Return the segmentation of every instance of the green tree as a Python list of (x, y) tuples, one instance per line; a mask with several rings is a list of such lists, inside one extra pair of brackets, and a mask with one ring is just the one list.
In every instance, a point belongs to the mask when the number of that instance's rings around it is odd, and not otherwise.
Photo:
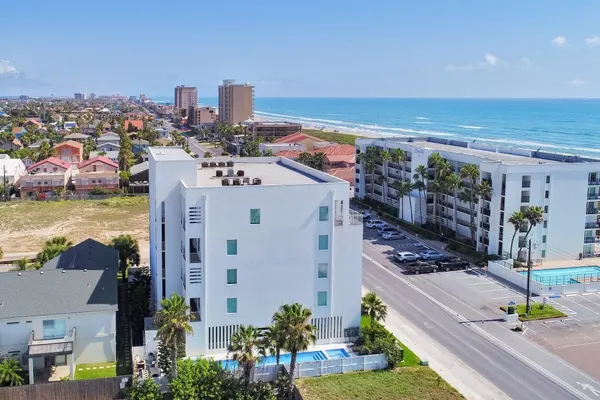
[(23, 371), (17, 360), (11, 358), (7, 358), (0, 362), (0, 386), (18, 386), (23, 385), (24, 381), (23, 377), (19, 374)]
[(207, 150), (204, 154), (204, 158), (212, 158), (213, 156), (212, 152), (208, 151)]
[(263, 151), (262, 154), (263, 157), (270, 157), (274, 155), (271, 149), (267, 149)]
[(418, 165), (415, 169), (413, 177), (414, 181), (415, 180), (414, 184), (414, 188), (418, 190), (419, 194), (419, 207), (420, 223), (423, 224), (422, 199), (422, 193), (425, 193), (425, 197), (427, 196), (426, 193), (427, 186), (426, 185), (428, 174), (427, 168), (423, 165)]
[(156, 313), (155, 318), (156, 325), (158, 326), (157, 335), (160, 341), (171, 348), (173, 359), (172, 363), (173, 367), (171, 374), (173, 378), (177, 378), (177, 354), (178, 340), (187, 333), (192, 334), (193, 330), (190, 324), (190, 316), (189, 311), (190, 307), (186, 304), (185, 299), (177, 294), (173, 294), (170, 298), (161, 299), (161, 309)]
[(50, 144), (48, 141), (44, 141), (40, 144), (39, 151), (39, 159), (42, 160), (50, 157), (55, 155), (55, 150)]
[(446, 189), (452, 193), (453, 197), (453, 229), (456, 233), (457, 227), (457, 210), (458, 192), (462, 185), (462, 180), (454, 173), (450, 173), (445, 179), (445, 183)]
[(72, 247), (73, 243), (69, 241), (66, 237), (62, 236), (56, 236), (46, 241), (41, 252), (37, 254), (36, 259), (36, 269), (42, 268), (43, 264), (56, 257), (65, 251)]
[(138, 241), (132, 235), (124, 234), (113, 238), (109, 244), (109, 246), (115, 249), (119, 252), (119, 268), (121, 272), (124, 283), (126, 279), (126, 272), (129, 265), (139, 265), (140, 261), (140, 253)]
[(251, 375), (255, 366), (260, 360), (256, 353), (260, 345), (259, 333), (258, 329), (250, 325), (246, 326), (240, 326), (238, 330), (232, 335), (231, 342), (228, 348), (228, 353), (231, 354), (232, 359), (238, 362), (238, 365), (242, 368), (244, 377), (244, 385), (249, 388)]
[(409, 205), (410, 215), (411, 219), (411, 223), (414, 224), (414, 217), (412, 203), (412, 198), (411, 193), (414, 188), (414, 184), (413, 184), (409, 181), (405, 182), (403, 182), (402, 191), (407, 197), (408, 195)]
[(280, 326), (273, 324), (267, 328), (266, 332), (263, 333), (263, 337), (260, 344), (260, 352), (263, 357), (269, 355), (274, 355), (276, 360), (276, 365), (280, 364), (280, 359), (281, 351), (284, 347), (286, 338), (285, 333)]
[(379, 159), (382, 163), (383, 173), (383, 178), (382, 187), (383, 191), (382, 195), (384, 205), (388, 202), (388, 164), (392, 158), (390, 153), (388, 150), (384, 150), (379, 153)]
[(285, 349), (291, 353), (291, 358), (289, 374), (289, 391), (288, 399), (293, 400), (294, 375), (296, 366), (297, 353), (303, 351), (316, 342), (316, 328), (310, 323), (312, 316), (312, 311), (304, 307), (298, 303), (292, 304), (283, 304), (273, 317), (273, 322), (280, 327), (286, 336)]
[[(402, 174), (402, 180), (404, 181), (406, 178), (405, 171), (406, 173), (406, 165), (407, 157), (405, 152), (401, 149), (394, 149), (390, 150), (390, 161), (391, 161), (397, 164), (403, 163)], [(408, 176), (409, 181), (410, 180), (410, 176)]]
[(377, 156), (377, 152), (374, 146), (367, 147), (365, 152), (358, 154), (357, 160), (360, 164), (365, 173), (369, 173), (370, 177), (371, 195), (370, 194), (371, 199), (374, 199), (374, 183), (375, 161)]
[(131, 387), (126, 389), (126, 398), (129, 400), (161, 400), (164, 398), (157, 383), (151, 378), (141, 380), (139, 379), (134, 379)]
[(173, 395), (174, 400), (200, 399), (205, 400), (212, 399), (219, 400), (223, 398), (222, 380), (221, 380), (223, 373), (222, 368), (218, 362), (201, 358), (196, 361), (188, 360), (178, 360), (178, 375), (170, 382), (169, 387)]
[(396, 190), (399, 204), (398, 203), (399, 207), (398, 217), (404, 220), (404, 204), (403, 200), (406, 195), (407, 195), (406, 188), (404, 184), (404, 182), (396, 180), (395, 181), (391, 183), (390, 187), (395, 190)]
[(524, 212), (525, 218), (528, 222), (529, 227), (526, 233), (524, 241), (520, 245), (519, 252), (523, 248), (527, 241), (530, 233), (533, 228), (544, 221), (544, 211), (542, 207), (538, 206), (529, 206)]
[(474, 246), (476, 245), (476, 240), (475, 236), (476, 232), (474, 210), (476, 191), (476, 187), (477, 181), (480, 177), (480, 173), (477, 165), (473, 164), (466, 164), (460, 169), (460, 173), (461, 177), (468, 180), (468, 190), (465, 191), (466, 196), (470, 205), (470, 216), (471, 240)]
[(375, 292), (370, 292), (363, 296), (361, 306), (363, 314), (369, 316), (372, 327), (375, 323), (384, 320), (387, 316), (387, 307), (382, 301), (376, 294)]
[(511, 215), (507, 221), (513, 226), (514, 230), (511, 241), (510, 254), (510, 258), (513, 259), (513, 247), (515, 238), (517, 234), (520, 230), (526, 220), (524, 213), (520, 211), (514, 211)]
[(134, 337), (134, 343), (143, 343), (144, 317), (151, 314), (149, 304), (151, 293), (151, 279), (146, 269), (135, 272), (133, 281), (128, 287), (128, 300), (129, 316)]

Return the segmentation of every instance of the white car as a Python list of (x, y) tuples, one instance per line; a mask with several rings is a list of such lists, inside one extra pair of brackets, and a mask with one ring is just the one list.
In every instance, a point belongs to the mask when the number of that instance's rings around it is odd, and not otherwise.
[(383, 221), (376, 219), (374, 220), (369, 220), (366, 224), (367, 228), (377, 228), (379, 229), (385, 227), (387, 224)]
[(416, 261), (420, 260), (418, 255), (411, 252), (397, 252), (394, 257), (397, 261), (404, 263), (409, 262)]
[(419, 242), (417, 242), (413, 244), (413, 247), (418, 248), (427, 249), (427, 245), (426, 247), (423, 243)]
[(434, 250), (426, 250), (419, 253), (419, 257), (423, 260), (439, 260), (445, 257), (444, 256), (444, 255)]
[(362, 219), (367, 219), (371, 217), (370, 211), (366, 210), (358, 210), (359, 214), (364, 218)]
[(391, 232), (387, 232), (383, 233), (382, 238), (382, 239), (387, 240), (400, 240), (407, 239), (407, 237), (400, 232), (398, 231), (393, 231)]

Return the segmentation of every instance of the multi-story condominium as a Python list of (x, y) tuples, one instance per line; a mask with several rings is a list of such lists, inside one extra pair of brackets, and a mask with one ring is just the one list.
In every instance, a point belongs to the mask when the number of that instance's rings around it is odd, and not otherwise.
[[(345, 342), (346, 328), (359, 327), (362, 265), (362, 220), (359, 214), (349, 209), (349, 186), (347, 182), (290, 160), (278, 157), (194, 159), (179, 147), (151, 147), (149, 151), (150, 213), (150, 264), (152, 280), (152, 306), (159, 310), (161, 300), (175, 293), (185, 296), (193, 315), (193, 335), (186, 337), (186, 355), (191, 356), (224, 354), (232, 336), (239, 326), (251, 324), (260, 328), (269, 326), (273, 314), (282, 304), (298, 302), (313, 310), (313, 324), (318, 327), (317, 337), (319, 344)], [(154, 333), (149, 325), (146, 334), (146, 351), (153, 351)]]
[(78, 172), (74, 177), (76, 193), (84, 195), (89, 193), (96, 188), (102, 188), (108, 190), (117, 190), (119, 186), (118, 164), (107, 158), (102, 156), (97, 156), (81, 163), (78, 168)]
[(222, 122), (228, 123), (232, 125), (237, 125), (253, 117), (254, 113), (254, 87), (248, 83), (240, 84), (236, 84), (234, 80), (224, 80), (221, 86), (219, 86), (218, 93), (219, 119)]
[(56, 157), (63, 161), (76, 165), (83, 161), (83, 144), (72, 140), (68, 140), (63, 142), (59, 143), (54, 146)]
[(74, 93), (74, 100), (81, 101), (85, 101), (86, 99), (86, 94), (84, 93)]
[(196, 106), (198, 101), (198, 95), (196, 87), (188, 87), (181, 85), (175, 87), (174, 92), (174, 106), (183, 116), (187, 116), (189, 109)]
[[(357, 155), (368, 152), (368, 147), (375, 147), (377, 151), (400, 149), (404, 151), (405, 162), (383, 161), (376, 156), (371, 169), (366, 160), (356, 165), (355, 192), (358, 198), (370, 198), (397, 208), (399, 217), (418, 223), (434, 221), (464, 237), (469, 237), (474, 229), (478, 249), (489, 254), (505, 255), (510, 252), (511, 243), (515, 228), (507, 221), (515, 211), (522, 211), (531, 206), (542, 207), (544, 221), (533, 227), (527, 237), (528, 223), (523, 224), (514, 240), (513, 258), (517, 256), (518, 248), (527, 246), (528, 239), (532, 240), (532, 260), (549, 260), (576, 259), (600, 254), (600, 159), (513, 148), (503, 148), (481, 143), (428, 137), (404, 137), (399, 138), (359, 139), (355, 142)], [(449, 163), (451, 170), (459, 176), (461, 168), (467, 164), (475, 164), (480, 172), (476, 183), (488, 182), (492, 190), (490, 196), (474, 196), (474, 201), (461, 201), (460, 194), (466, 188), (458, 188), (456, 200), (453, 190), (443, 190), (436, 196), (435, 171), (429, 159), (435, 152)], [(424, 180), (425, 190), (414, 190), (399, 200), (394, 182), (415, 182), (414, 173), (420, 164), (428, 169)], [(469, 179), (462, 178), (464, 185), (469, 187)], [(434, 212), (434, 195), (439, 202)]]
[(212, 107), (191, 107), (190, 112), (188, 118), (188, 125), (213, 126), (217, 119), (217, 114), (216, 110)]
[(71, 164), (55, 157), (51, 157), (33, 164), (27, 168), (28, 174), (21, 177), (20, 184), (21, 195), (30, 196), (35, 196), (40, 193), (63, 191), (71, 178)]
[(261, 122), (253, 122), (249, 124), (248, 128), (251, 133), (256, 136), (267, 137), (271, 137), (278, 138), (287, 136), (295, 133), (302, 132), (302, 124), (298, 123), (286, 122), (282, 122), (265, 121)]

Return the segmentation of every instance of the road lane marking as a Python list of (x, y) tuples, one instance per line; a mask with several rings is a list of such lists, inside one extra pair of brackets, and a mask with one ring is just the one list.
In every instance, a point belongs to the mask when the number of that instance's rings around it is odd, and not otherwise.
[(481, 285), (492, 284), (497, 285), (497, 283), (495, 282), (478, 282), (480, 283), (476, 283), (468, 284), (468, 286), (474, 286)]
[(509, 296), (501, 297), (492, 298), (492, 300), (511, 299), (512, 299), (516, 297), (520, 297), (522, 296), (514, 295), (513, 296)]
[(481, 293), (487, 292), (502, 291), (507, 290), (503, 288), (496, 288), (498, 289), (493, 289), (478, 291)]
[[(523, 355), (490, 333), (484, 330), (475, 324), (470, 324), (469, 320), (421, 289), (411, 284), (405, 279), (395, 274), (383, 265), (370, 256), (363, 252), (363, 257), (393, 277), (409, 286), (449, 314), (454, 316), (492, 342), (517, 359), (526, 364), (543, 375), (548, 379), (557, 383), (572, 394), (584, 399), (591, 400), (591, 398), (541, 366)], [(559, 363), (593, 382), (594, 380), (561, 359), (555, 356), (551, 353), (541, 348), (537, 348), (541, 351), (553, 356), (554, 360)], [(450, 294), (438, 288), (448, 295), (477, 313), (485, 317), (487, 316), (476, 310)], [(521, 338), (525, 341), (521, 336), (516, 336)], [(503, 326), (497, 323), (499, 326)]]

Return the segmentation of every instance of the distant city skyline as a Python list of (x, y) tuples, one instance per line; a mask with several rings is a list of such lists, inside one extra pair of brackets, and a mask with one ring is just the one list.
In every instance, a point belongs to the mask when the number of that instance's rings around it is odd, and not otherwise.
[[(514, 0), (491, 4), (468, 0), (457, 3), (442, 3), (429, 0), (413, 3), (381, 0), (375, 8), (354, 0), (319, 2), (313, 0), (297, 3), (248, 2), (240, 0), (210, 4), (213, 17), (191, 25), (181, 20), (204, 12), (202, 3), (189, 3), (184, 14), (177, 7), (148, 7), (146, 2), (134, 0), (125, 3), (107, 0), (102, 7), (72, 0), (55, 3), (24, 0), (2, 5), (5, 15), (27, 15), (26, 30), (19, 18), (6, 19), (2, 29), (16, 34), (12, 40), (5, 40), (0, 48), (0, 95), (43, 95), (72, 96), (74, 92), (132, 95), (142, 93), (165, 96), (177, 85), (197, 86), (200, 97), (217, 97), (219, 83), (225, 78), (254, 84), (257, 97), (509, 97), (600, 97), (600, 29), (596, 16), (600, 14), (600, 3), (587, 0), (578, 2), (576, 7), (569, 3), (535, 0), (526, 3)], [(195, 46), (181, 37), (207, 42), (209, 46)], [(219, 15), (228, 20), (224, 30)], [(123, 17), (115, 20), (115, 8)], [(119, 29), (107, 29), (115, 24)]]

